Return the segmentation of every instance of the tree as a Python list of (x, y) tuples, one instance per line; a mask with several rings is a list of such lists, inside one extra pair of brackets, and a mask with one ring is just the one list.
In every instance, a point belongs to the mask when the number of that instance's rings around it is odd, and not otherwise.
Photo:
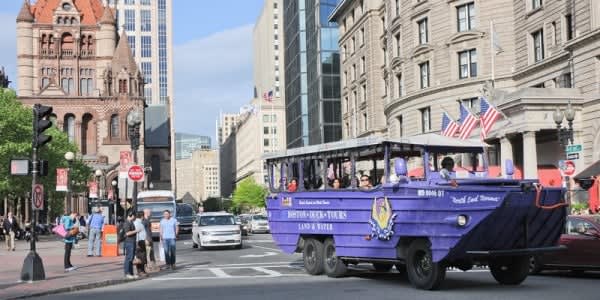
[[(31, 189), (31, 176), (10, 176), (9, 163), (11, 159), (16, 158), (30, 159), (32, 149), (33, 127), (32, 129), (33, 114), (31, 108), (23, 106), (17, 99), (14, 91), (0, 88), (0, 199), (7, 198), (12, 201), (26, 198)], [(76, 153), (78, 149), (76, 145), (68, 140), (68, 135), (54, 127), (47, 130), (48, 134), (52, 136), (52, 141), (40, 149), (40, 159), (49, 160), (48, 176), (40, 178), (40, 183), (44, 184), (45, 190), (47, 192), (48, 204), (51, 208), (51, 213), (56, 214), (62, 213), (64, 196), (64, 192), (56, 192), (56, 168), (67, 167), (67, 163), (63, 155), (69, 151)], [(71, 180), (77, 183), (87, 181), (91, 175), (91, 169), (80, 160), (74, 161), (71, 174)], [(74, 185), (73, 191), (80, 192), (85, 190), (85, 185)]]
[(243, 210), (253, 208), (261, 207), (265, 207), (265, 199), (267, 195), (267, 189), (260, 185), (255, 182), (254, 178), (249, 177), (242, 180), (237, 186), (233, 194), (233, 206), (238, 209)]

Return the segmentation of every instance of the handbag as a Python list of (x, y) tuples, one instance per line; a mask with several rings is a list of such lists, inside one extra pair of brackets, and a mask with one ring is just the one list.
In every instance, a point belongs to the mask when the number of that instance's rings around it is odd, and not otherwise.
[(142, 260), (137, 257), (134, 257), (133, 262), (134, 265), (140, 265), (142, 264)]
[(65, 229), (63, 224), (59, 224), (61, 225), (55, 226), (52, 230), (52, 232), (57, 235), (64, 238), (67, 236), (67, 231)]

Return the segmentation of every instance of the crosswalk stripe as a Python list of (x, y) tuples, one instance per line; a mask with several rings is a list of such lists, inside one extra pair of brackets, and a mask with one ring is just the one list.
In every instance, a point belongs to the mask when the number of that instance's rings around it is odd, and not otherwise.
[(251, 269), (253, 269), (260, 272), (267, 274), (274, 277), (278, 277), (284, 275), (280, 273), (275, 271), (260, 267), (254, 267)]
[(209, 268), (208, 270), (214, 274), (219, 278), (228, 278), (232, 277), (232, 276), (224, 272), (222, 269), (218, 268)]

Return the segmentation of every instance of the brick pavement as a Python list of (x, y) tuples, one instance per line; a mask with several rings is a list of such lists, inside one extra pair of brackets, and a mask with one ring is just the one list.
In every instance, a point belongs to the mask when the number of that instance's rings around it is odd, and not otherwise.
[(17, 249), (14, 253), (6, 251), (4, 244), (0, 245), (0, 299), (16, 299), (98, 287), (126, 282), (123, 275), (123, 256), (115, 257), (87, 257), (87, 240), (80, 241), (79, 247), (73, 247), (71, 261), (74, 266), (79, 267), (76, 271), (65, 273), (63, 266), (64, 243), (54, 237), (44, 236), (37, 246), (37, 251), (43, 261), (45, 270), (46, 280), (32, 283), (20, 282), (21, 269), (25, 258), (29, 252), (29, 243), (22, 241), (17, 241)]

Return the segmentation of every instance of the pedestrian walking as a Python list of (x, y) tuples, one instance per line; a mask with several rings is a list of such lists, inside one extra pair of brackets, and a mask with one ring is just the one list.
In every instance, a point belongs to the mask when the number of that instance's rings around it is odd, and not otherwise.
[(65, 272), (70, 272), (78, 269), (71, 264), (71, 254), (73, 246), (76, 240), (76, 236), (77, 234), (74, 229), (79, 229), (76, 225), (76, 219), (77, 213), (71, 212), (70, 214), (66, 215), (61, 218), (61, 223), (67, 233), (63, 241), (65, 245), (64, 248), (65, 249), (64, 254), (64, 264)]
[(145, 245), (147, 258), (146, 260), (149, 271), (155, 271), (157, 267), (155, 258), (153, 241), (152, 237), (151, 220), (151, 209), (144, 209), (144, 215), (142, 221), (142, 223), (144, 226), (146, 237)]
[(89, 229), (88, 238), (88, 257), (97, 256), (97, 257), (101, 256), (101, 239), (103, 230), (104, 222), (104, 217), (101, 213), (101, 207), (96, 207), (93, 214), (89, 217), (88, 224)]
[(147, 264), (146, 245), (145, 247), (146, 236), (146, 232), (142, 220), (143, 216), (143, 212), (138, 212), (136, 219), (134, 222), (135, 229), (137, 233), (136, 236), (136, 253), (135, 255), (137, 263), (136, 266), (138, 276), (146, 276), (145, 268)]
[(7, 251), (15, 251), (16, 248), (15, 243), (15, 237), (16, 233), (19, 229), (19, 227), (16, 218), (14, 217), (12, 212), (8, 212), (6, 217), (3, 222), (3, 226), (2, 226), (4, 231), (7, 249)]
[(134, 212), (129, 212), (127, 219), (123, 225), (124, 226), (125, 234), (124, 246), (125, 250), (124, 273), (126, 279), (136, 279), (139, 277), (133, 273), (133, 262), (135, 253), (136, 239), (137, 232), (134, 223), (136, 217)]
[(176, 239), (179, 233), (179, 229), (178, 224), (176, 218), (171, 217), (171, 213), (168, 209), (163, 212), (163, 218), (160, 222), (160, 239), (164, 249), (165, 256), (165, 260), (167, 267), (173, 270), (175, 269), (176, 255)]

